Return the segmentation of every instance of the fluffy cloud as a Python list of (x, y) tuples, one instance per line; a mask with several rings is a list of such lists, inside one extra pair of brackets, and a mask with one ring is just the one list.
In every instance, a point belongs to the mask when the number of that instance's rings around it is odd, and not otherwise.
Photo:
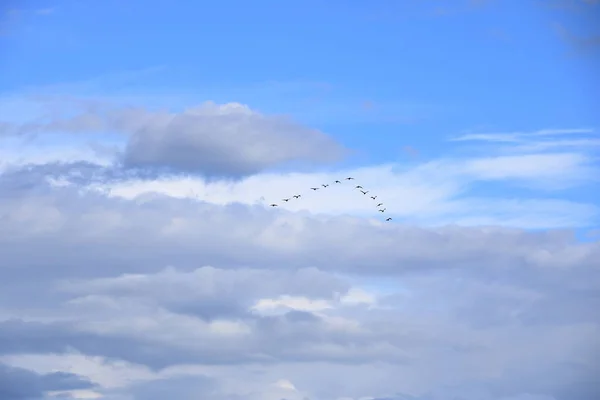
[(198, 173), (212, 177), (237, 177), (254, 174), (268, 168), (290, 162), (305, 161), (321, 163), (337, 160), (344, 152), (341, 146), (322, 133), (302, 126), (284, 117), (263, 115), (242, 104), (232, 103), (221, 105), (208, 102), (179, 113), (132, 108), (114, 109), (92, 108), (84, 113), (60, 118), (56, 117), (48, 121), (19, 124), (3, 123), (0, 130), (6, 135), (30, 135), (42, 132), (55, 133), (70, 132), (74, 133), (106, 131), (126, 134), (125, 145), (121, 155), (121, 160), (125, 166), (133, 168), (155, 168)]

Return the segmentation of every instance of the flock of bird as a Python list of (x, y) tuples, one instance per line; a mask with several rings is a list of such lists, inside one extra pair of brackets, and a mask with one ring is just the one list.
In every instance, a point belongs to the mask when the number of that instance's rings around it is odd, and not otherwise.
[[(385, 204), (377, 200), (378, 196), (372, 195), (369, 197), (375, 202), (377, 202), (376, 206), (381, 213), (385, 213), (386, 208), (380, 208)], [(293, 199), (298, 199), (303, 196), (300, 194), (296, 194), (290, 197), (282, 199), (283, 202), (287, 202)], [(369, 191), (364, 189), (361, 185), (356, 185), (355, 189), (359, 190), (365, 196), (370, 193)], [(310, 189), (314, 191), (320, 190), (320, 189), (329, 187), (331, 184), (322, 184), (321, 187), (311, 187)], [(348, 177), (344, 179), (348, 181), (354, 180), (354, 177)], [(335, 180), (333, 184), (340, 184), (343, 182), (339, 180)], [(273, 203), (269, 205), (272, 207), (278, 207), (278, 203)], [(387, 221), (391, 221), (392, 219), (390, 216), (385, 219)]]

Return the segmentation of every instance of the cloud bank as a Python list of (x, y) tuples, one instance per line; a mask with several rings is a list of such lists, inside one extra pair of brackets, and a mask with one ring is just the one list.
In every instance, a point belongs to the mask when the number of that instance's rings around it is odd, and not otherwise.
[[(479, 153), (407, 163), (352, 167), (332, 171), (286, 172), (274, 168), (294, 159), (326, 162), (339, 146), (321, 133), (257, 114), (245, 106), (209, 104), (180, 113), (129, 109), (5, 125), (0, 176), (0, 397), (9, 399), (60, 398), (127, 400), (139, 399), (286, 400), (589, 400), (598, 398), (600, 308), (600, 241), (579, 241), (574, 228), (597, 226), (597, 205), (569, 198), (568, 194), (597, 182), (595, 157), (575, 146), (567, 151), (500, 149), (492, 155)], [(384, 202), (394, 222), (383, 223), (369, 198), (354, 190), (354, 182), (335, 185), (333, 181), (350, 175)], [(548, 135), (515, 133), (499, 137), (481, 133), (460, 139), (509, 143), (569, 133), (545, 130)], [(517, 194), (510, 198), (482, 192), (479, 185), (496, 185)], [(281, 198), (301, 191), (303, 200), (283, 205)], [(118, 158), (97, 146), (117, 147)], [(310, 187), (330, 182), (330, 187), (311, 192)], [(206, 155), (220, 151), (224, 154), (219, 160)], [(272, 200), (281, 203), (276, 209), (267, 206)]]

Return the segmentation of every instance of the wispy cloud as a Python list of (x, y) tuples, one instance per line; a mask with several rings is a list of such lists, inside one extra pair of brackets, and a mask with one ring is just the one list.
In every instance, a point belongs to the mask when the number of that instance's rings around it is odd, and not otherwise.
[(449, 139), (452, 141), (478, 141), (501, 142), (514, 142), (525, 141), (528, 139), (550, 136), (588, 134), (595, 133), (595, 130), (591, 128), (577, 128), (573, 129), (545, 129), (529, 132), (519, 132), (521, 131), (514, 132), (492, 133), (466, 134)]
[(591, 149), (594, 147), (600, 146), (600, 139), (579, 139), (577, 140), (566, 140), (546, 141), (534, 143), (529, 143), (518, 146), (515, 147), (515, 150), (526, 152), (540, 152), (552, 150), (575, 148)]
[(55, 12), (55, 8), (51, 7), (47, 8), (43, 8), (35, 9), (34, 12), (35, 14), (40, 15), (47, 15), (51, 14)]
[(559, 9), (574, 12), (590, 12), (589, 6), (596, 6), (600, 4), (600, 0), (542, 0), (541, 3), (546, 6), (556, 9)]
[(560, 23), (555, 23), (553, 26), (556, 32), (560, 38), (568, 44), (579, 54), (585, 54), (592, 50), (596, 50), (600, 45), (600, 35), (596, 34), (580, 35), (575, 33)]
[(448, 139), (452, 142), (471, 142), (486, 145), (485, 149), (488, 151), (492, 149), (503, 153), (514, 154), (544, 153), (551, 152), (555, 153), (560, 152), (588, 154), (592, 153), (594, 148), (600, 147), (600, 138), (596, 130), (592, 128), (575, 128), (571, 129), (545, 129), (528, 132), (475, 133), (471, 133), (458, 136)]

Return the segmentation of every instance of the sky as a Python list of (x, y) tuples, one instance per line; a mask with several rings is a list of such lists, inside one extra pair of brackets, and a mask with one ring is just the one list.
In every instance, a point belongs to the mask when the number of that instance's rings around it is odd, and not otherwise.
[(86, 0), (24, 1), (0, 2), (0, 398), (4, 400), (96, 399), (123, 400), (593, 400), (600, 398), (600, 319), (595, 310), (600, 309), (600, 114), (597, 107), (600, 90), (600, 2), (593, 0), (341, 0), (289, 2), (270, 0), (241, 1)]

